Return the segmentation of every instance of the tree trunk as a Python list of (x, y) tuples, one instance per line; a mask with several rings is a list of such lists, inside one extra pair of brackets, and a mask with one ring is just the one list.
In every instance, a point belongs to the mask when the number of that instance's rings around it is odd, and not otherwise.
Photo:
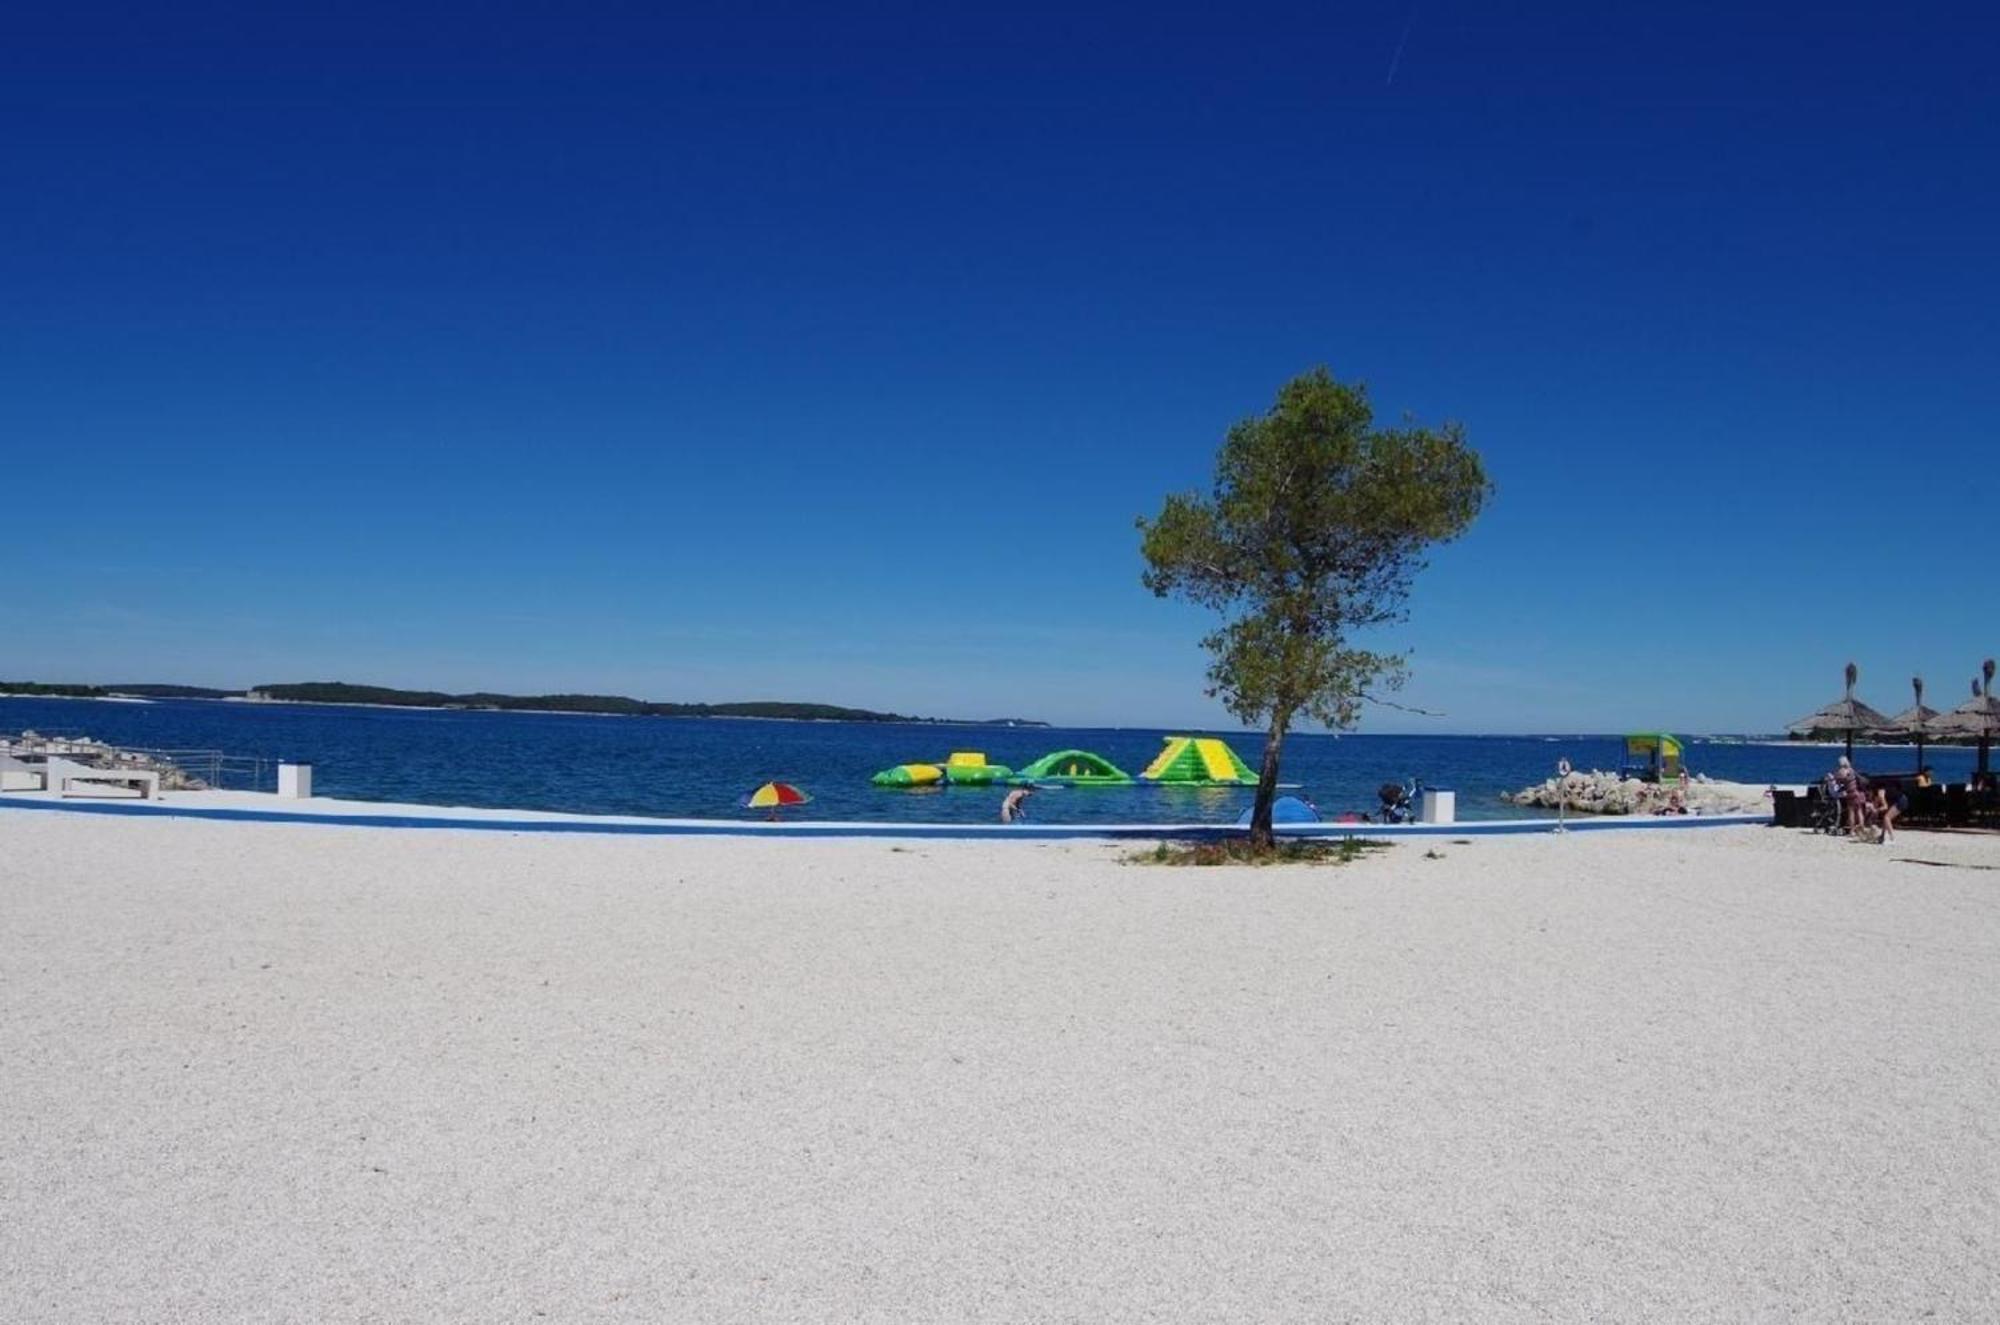
[(1288, 728), (1290, 712), (1274, 713), (1263, 752), (1260, 775), (1251, 819), (1250, 844), (1254, 851), (1270, 850), (1274, 845), (1273, 812), (1279, 774), (1281, 748)]

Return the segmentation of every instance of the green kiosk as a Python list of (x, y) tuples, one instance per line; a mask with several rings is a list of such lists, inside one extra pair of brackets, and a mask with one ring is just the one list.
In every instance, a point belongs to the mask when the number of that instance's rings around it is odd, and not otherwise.
[(1628, 733), (1625, 738), (1625, 762), (1620, 771), (1622, 777), (1658, 783), (1678, 779), (1683, 769), (1683, 747), (1678, 738), (1663, 732)]

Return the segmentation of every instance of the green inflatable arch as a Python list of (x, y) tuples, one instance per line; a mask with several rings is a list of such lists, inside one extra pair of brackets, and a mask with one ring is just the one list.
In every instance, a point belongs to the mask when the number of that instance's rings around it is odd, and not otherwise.
[(1121, 785), (1133, 783), (1132, 777), (1099, 755), (1082, 750), (1067, 749), (1051, 753), (1020, 768), (1008, 782), (1015, 784), (1042, 782), (1069, 785)]

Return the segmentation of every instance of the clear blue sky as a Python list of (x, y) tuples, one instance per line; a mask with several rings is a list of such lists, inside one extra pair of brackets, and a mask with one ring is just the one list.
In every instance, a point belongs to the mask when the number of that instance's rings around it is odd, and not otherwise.
[(1410, 622), (1380, 642), (1415, 648), (1411, 700), (1449, 717), (1371, 716), (1366, 730), (1768, 729), (1834, 696), (1851, 656), (1874, 703), (1901, 708), (1913, 670), (1953, 702), (1999, 640), (1991, 566), (2000, 348), (2000, 24), (1992, 6), (1676, 5), (1419, 3), (1107, 10), (1011, 5), (969, 18), (934, 7), (414, 6), (14, 6), (0, 23), (0, 621), (0, 676), (241, 684), (309, 678), (516, 691), (579, 689), (666, 699), (807, 698), (930, 713), (1131, 724), (1205, 723), (1199, 615), (1141, 590), (1133, 518), (1206, 478), (1221, 432), (1313, 363), (1368, 382), (1383, 415), (1462, 420), (1500, 486), (1487, 515), (1420, 580)]

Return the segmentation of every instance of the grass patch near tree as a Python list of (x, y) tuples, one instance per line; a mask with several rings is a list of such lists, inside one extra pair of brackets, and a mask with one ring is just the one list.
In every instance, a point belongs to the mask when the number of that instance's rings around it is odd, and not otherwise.
[(1344, 864), (1392, 845), (1387, 841), (1359, 838), (1343, 838), (1336, 840), (1281, 839), (1267, 849), (1256, 849), (1247, 837), (1233, 837), (1218, 842), (1159, 842), (1154, 848), (1132, 853), (1127, 862), (1146, 865), (1191, 866), (1317, 864)]

